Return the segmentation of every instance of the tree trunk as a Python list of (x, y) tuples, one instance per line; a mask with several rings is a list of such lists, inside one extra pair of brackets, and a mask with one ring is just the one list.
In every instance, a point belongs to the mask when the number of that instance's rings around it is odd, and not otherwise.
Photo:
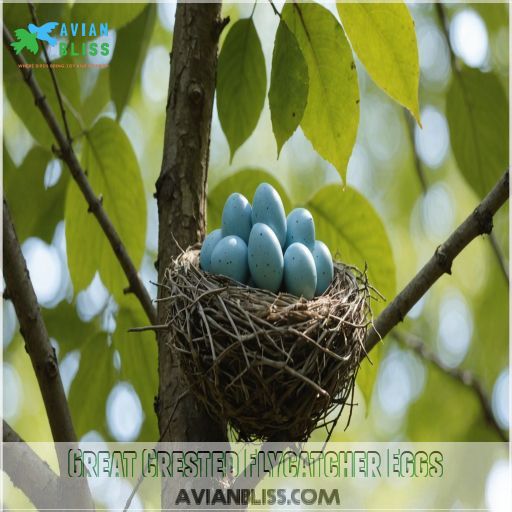
[[(178, 245), (185, 248), (202, 240), (205, 232), (206, 190), (211, 122), (215, 89), (218, 39), (222, 26), (220, 18), (221, 3), (203, 4), (179, 3), (177, 7), (171, 57), (171, 67), (165, 129), (163, 159), (160, 176), (156, 184), (159, 220), (159, 233), (158, 270), (159, 282), (163, 281), (165, 269), (180, 250)], [(182, 395), (186, 388), (175, 359), (168, 346), (165, 331), (158, 334), (159, 360), (159, 391), (156, 407), (162, 441), (225, 441), (227, 437), (225, 425), (216, 425), (198, 401), (190, 394)], [(158, 309), (159, 323), (165, 323), (167, 314), (165, 302), (160, 302)]]

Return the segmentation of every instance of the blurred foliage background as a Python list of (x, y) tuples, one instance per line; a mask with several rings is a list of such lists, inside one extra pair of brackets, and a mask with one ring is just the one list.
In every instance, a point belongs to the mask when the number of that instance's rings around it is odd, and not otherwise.
[[(369, 266), (370, 277), (388, 300), (401, 289), (486, 193), (457, 167), (450, 142), (465, 125), (448, 124), (446, 115), (453, 76), (453, 64), (434, 4), (409, 4), (415, 22), (421, 71), (419, 93), (422, 129), (412, 123), (410, 114), (390, 99), (372, 81), (356, 58), (362, 109), (357, 138), (347, 169), (347, 190), (343, 191), (337, 171), (317, 154), (299, 128), (278, 155), (267, 100), (255, 130), (230, 161), (230, 151), (215, 108), (211, 136), (209, 183), (209, 231), (218, 225), (222, 197), (235, 190), (250, 192), (263, 179), (279, 184), (289, 205), (307, 205), (312, 209), (320, 235), (343, 260)], [(52, 137), (8, 53), (4, 50), (4, 189), (49, 332), (56, 349), (76, 428), (82, 440), (150, 441), (158, 438), (153, 402), (157, 389), (156, 344), (152, 333), (127, 333), (127, 328), (148, 323), (135, 298), (123, 295), (124, 281), (103, 237), (62, 165), (51, 152)], [(151, 294), (155, 297), (157, 220), (154, 184), (160, 170), (175, 4), (100, 5), (38, 4), (39, 20), (94, 19), (107, 18), (115, 51), (107, 69), (61, 69), (55, 72), (64, 93), (75, 146), (90, 170), (102, 159), (117, 182), (104, 201), (132, 255)], [(488, 237), (474, 241), (455, 262), (451, 276), (444, 276), (408, 314), (400, 331), (416, 335), (449, 367), (470, 369), (482, 383), (501, 427), (508, 429), (508, 287)], [(474, 392), (401, 345), (390, 335), (372, 358), (380, 363), (366, 368), (355, 397), (357, 404), (349, 429), (341, 420), (332, 440), (389, 440), (454, 441), (498, 440), (495, 432), (488, 426)], [(492, 84), (477, 90), (483, 100), (508, 94), (508, 4), (446, 4), (445, 9), (455, 59), (469, 68), (492, 73)], [(3, 300), (3, 417), (28, 441), (45, 441), (51, 437), (40, 393), (20, 335), (12, 303)], [(262, 45), (268, 77), (278, 19), (269, 4), (257, 4), (253, 18)], [(496, 215), (494, 237), (508, 266), (508, 206)], [(4, 22), (12, 30), (31, 21), (25, 4), (4, 4)], [(482, 126), (490, 145), (498, 138), (508, 139), (508, 104), (501, 119)], [(252, 4), (224, 4), (223, 13), (233, 21), (251, 15)], [(48, 71), (36, 69), (36, 77), (57, 113)], [(344, 237), (348, 233), (360, 244), (361, 254), (353, 254)], [(115, 200), (121, 194), (130, 208), (118, 207)], [(90, 62), (109, 63), (110, 58), (88, 57)], [(337, 15), (334, 4), (322, 4)], [(106, 118), (91, 128), (99, 115)]]

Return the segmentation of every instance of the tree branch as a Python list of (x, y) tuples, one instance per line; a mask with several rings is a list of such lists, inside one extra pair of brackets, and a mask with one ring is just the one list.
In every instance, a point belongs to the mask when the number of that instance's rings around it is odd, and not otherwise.
[(380, 314), (369, 331), (365, 343), (367, 353), (398, 324), (402, 321), (406, 314), (415, 304), (444, 273), (450, 274), (453, 261), (458, 254), (477, 236), (490, 233), (493, 226), (493, 217), (496, 212), (507, 200), (509, 196), (509, 172), (507, 171), (480, 204), (435, 252), (431, 258), (419, 272)]
[(30, 68), (26, 67), (27, 62), (21, 54), (17, 56), (10, 44), (14, 40), (5, 24), (3, 28), (4, 45), (18, 66), (22, 75), (34, 98), (36, 105), (41, 112), (58, 144), (61, 158), (65, 161), (74, 179), (86, 200), (89, 206), (89, 210), (96, 218), (107, 238), (129, 282), (129, 289), (138, 299), (152, 324), (156, 322), (156, 312), (151, 300), (150, 296), (139, 277), (136, 269), (128, 254), (126, 249), (110, 219), (103, 208), (100, 198), (94, 192), (81, 166), (71, 145), (60, 128), (55, 116), (49, 105)]
[[(178, 2), (176, 12), (172, 48), (172, 63), (170, 74), (161, 172), (156, 184), (159, 221), (159, 243), (157, 264), (159, 281), (163, 283), (166, 269), (182, 247), (187, 247), (203, 240), (205, 231), (206, 191), (209, 154), (210, 132), (216, 79), (218, 38), (225, 24), (220, 17), (221, 3), (198, 4)], [(210, 417), (203, 406), (193, 394), (188, 394), (176, 405), (177, 400), (187, 388), (176, 358), (169, 346), (167, 333), (158, 330), (159, 389), (156, 407), (162, 441), (227, 441), (226, 425), (218, 425)], [(172, 500), (173, 489), (164, 481), (162, 485), (162, 508), (174, 506)], [(167, 323), (167, 302), (157, 302), (159, 324)], [(175, 406), (176, 412), (170, 421)]]
[(10, 426), (7, 422), (3, 421), (3, 443), (16, 443), (16, 446), (3, 446), (3, 469), (10, 479), (15, 487), (20, 489), (38, 509), (55, 509), (62, 492), (59, 476), (54, 473), (51, 469), (20, 437)]
[[(53, 438), (56, 443), (65, 442), (75, 447), (77, 440), (67, 400), (61, 380), (55, 351), (51, 345), (21, 249), (11, 219), (7, 204), (4, 197), (3, 210), (3, 273), (10, 299), (13, 303), (20, 326), (20, 331), (25, 341), (25, 348), (30, 358), (40, 389)], [(85, 507), (92, 506), (92, 500), (86, 480), (76, 480), (72, 485), (65, 488), (70, 491), (66, 495), (73, 503)], [(56, 446), (57, 456), (61, 474), (67, 474), (67, 459), (65, 451)], [(17, 440), (12, 430), (4, 426), (4, 432), (11, 436), (11, 440)], [(61, 493), (63, 498), (64, 487)]]
[(60, 376), (57, 359), (49, 338), (37, 301), (22, 252), (11, 219), (5, 198), (3, 208), (3, 266), (5, 282), (19, 321), (21, 334), (25, 340), (25, 346), (31, 360), (43, 398), (53, 437), (56, 442), (73, 442), (77, 440), (64, 390)]
[(433, 365), (450, 378), (471, 389), (476, 396), (479, 402), (487, 422), (496, 432), (502, 441), (508, 442), (508, 437), (504, 430), (499, 426), (493, 413), (491, 403), (481, 383), (471, 371), (458, 368), (453, 368), (446, 365), (442, 361), (434, 352), (430, 351), (423, 341), (414, 335), (401, 333), (394, 330), (392, 334), (399, 343), (417, 353), (420, 357)]
[[(72, 138), (70, 132), (69, 126), (67, 122), (66, 112), (63, 103), (62, 97), (54, 71), (51, 66), (51, 62), (49, 58), (48, 53), (43, 41), (39, 41), (41, 47), (44, 55), (45, 61), (47, 65), (52, 81), (57, 98), (59, 106), (64, 127), (66, 134), (68, 144), (71, 146), (72, 142)], [(32, 2), (28, 2), (28, 4), (32, 19), (33, 23), (37, 26), (39, 26), (39, 22), (34, 4)]]
[(273, 1), (274, 0), (269, 0), (269, 3), (273, 10), (274, 14), (280, 18), (281, 18), (281, 14), (276, 7)]
[[(163, 283), (165, 270), (181, 247), (187, 247), (202, 240), (205, 230), (206, 188), (211, 121), (216, 77), (218, 37), (223, 25), (220, 17), (221, 3), (203, 4), (192, 4), (180, 1), (177, 6), (172, 49), (172, 57), (161, 172), (156, 185), (159, 219), (159, 242), (158, 261), (159, 281)], [(225, 439), (225, 432), (213, 422), (193, 395), (189, 395), (180, 403), (163, 441), (220, 440)], [(159, 394), (157, 406), (161, 434), (165, 431), (175, 401), (184, 389), (181, 375), (169, 347), (166, 333), (158, 331), (159, 349)], [(159, 324), (167, 323), (167, 309), (164, 302), (157, 302)]]

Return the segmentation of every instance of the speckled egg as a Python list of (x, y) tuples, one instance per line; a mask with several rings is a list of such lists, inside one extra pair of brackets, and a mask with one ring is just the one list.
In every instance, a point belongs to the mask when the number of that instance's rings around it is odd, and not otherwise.
[(257, 188), (253, 199), (252, 214), (252, 224), (263, 223), (269, 226), (274, 232), (278, 240), (281, 247), (284, 247), (286, 239), (286, 219), (284, 207), (278, 192), (269, 183), (262, 183)]
[(222, 238), (222, 234), (221, 229), (216, 229), (207, 235), (204, 240), (202, 246), (200, 253), (200, 268), (206, 271), (211, 272), (211, 256), (213, 251), (217, 244)]
[(284, 255), (284, 280), (286, 291), (299, 297), (302, 296), (308, 299), (314, 298), (317, 281), (317, 276), (314, 258), (308, 248), (303, 244), (297, 242), (290, 245), (287, 249)]
[(247, 245), (239, 236), (231, 235), (223, 238), (218, 242), (213, 251), (211, 257), (211, 268), (213, 273), (229, 277), (241, 283), (246, 283), (249, 276), (249, 272), (247, 254)]
[(275, 233), (267, 224), (261, 223), (257, 223), (253, 225), (249, 239), (248, 250), (248, 260), (251, 277), (257, 287), (268, 290), (274, 293), (278, 291), (281, 285), (283, 274), (283, 267), (284, 261), (281, 246)]
[(316, 240), (313, 249), (311, 251), (314, 259), (317, 273), (317, 283), (315, 293), (315, 295), (320, 295), (324, 293), (329, 286), (333, 279), (334, 273), (332, 257), (328, 247), (322, 241)]
[(248, 244), (248, 241), (252, 225), (251, 214), (252, 216), (252, 208), (245, 196), (239, 193), (232, 193), (227, 199), (222, 212), (222, 235), (224, 236), (235, 235), (241, 238)]
[(302, 243), (311, 250), (314, 246), (315, 240), (315, 229), (313, 217), (307, 209), (303, 208), (296, 208), (290, 212), (287, 218), (286, 248), (296, 242)]

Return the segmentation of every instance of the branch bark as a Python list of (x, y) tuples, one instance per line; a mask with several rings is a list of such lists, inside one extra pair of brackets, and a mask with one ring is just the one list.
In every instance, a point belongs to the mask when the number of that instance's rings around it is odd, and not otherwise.
[[(10, 299), (13, 303), (20, 326), (20, 331), (25, 341), (25, 347), (34, 369), (45, 407), (53, 438), (56, 443), (68, 442), (70, 446), (75, 446), (77, 440), (67, 400), (60, 376), (56, 355), (51, 343), (44, 323), (21, 249), (15, 231), (6, 202), (4, 197), (3, 210), (3, 271), (7, 291)], [(73, 484), (73, 502), (81, 506), (92, 507), (92, 500), (86, 479)], [(57, 447), (57, 456), (61, 474), (67, 474), (67, 459), (65, 451)], [(4, 425), (4, 430), (12, 441), (17, 441), (13, 431)]]
[(499, 426), (493, 413), (491, 403), (481, 383), (471, 371), (462, 369), (457, 367), (453, 368), (446, 365), (435, 353), (430, 350), (421, 339), (411, 334), (400, 333), (395, 330), (393, 333), (393, 337), (404, 346), (412, 350), (416, 353), (424, 360), (436, 367), (444, 374), (456, 381), (472, 390), (479, 402), (485, 418), (487, 422), (494, 430), (502, 441), (508, 442), (508, 437), (503, 429)]
[[(174, 30), (161, 173), (155, 185), (159, 219), (159, 244), (157, 265), (159, 281), (163, 282), (166, 268), (179, 251), (202, 240), (205, 233), (206, 195), (210, 134), (216, 79), (218, 38), (227, 21), (220, 18), (221, 3), (199, 4), (179, 2), (177, 6)], [(175, 358), (168, 344), (167, 333), (158, 330), (159, 390), (156, 404), (161, 440), (177, 442), (192, 441), (227, 441), (226, 425), (216, 424), (192, 393), (183, 394), (187, 388)], [(175, 491), (164, 481), (162, 487), (162, 509), (174, 506), (172, 496)], [(167, 323), (167, 311), (166, 302), (158, 302), (158, 324)]]
[(9, 297), (13, 302), (20, 325), (20, 331), (25, 341), (25, 346), (31, 360), (43, 398), (53, 437), (56, 442), (73, 442), (77, 440), (64, 390), (60, 376), (57, 359), (49, 338), (30, 279), (29, 274), (11, 219), (7, 204), (4, 197), (3, 210), (3, 267), (5, 280)]
[(420, 271), (380, 314), (369, 331), (365, 343), (367, 353), (394, 328), (397, 324), (401, 322), (407, 313), (416, 303), (443, 274), (451, 274), (451, 266), (456, 256), (477, 236), (490, 233), (493, 226), (493, 216), (497, 211), (507, 200), (509, 196), (509, 171), (506, 171), (499, 181), (472, 213), (466, 219), (435, 252), (431, 258)]
[(10, 44), (13, 40), (12, 36), (5, 24), (3, 28), (4, 47), (9, 52), (19, 68), (24, 80), (31, 91), (37, 106), (47, 123), (58, 144), (59, 150), (59, 155), (66, 164), (89, 206), (89, 210), (96, 218), (107, 238), (128, 280), (129, 285), (128, 290), (133, 293), (138, 299), (152, 324), (156, 323), (156, 311), (152, 303), (150, 296), (139, 277), (136, 269), (124, 245), (102, 205), (101, 199), (94, 193), (70, 143), (58, 124), (54, 113), (51, 109), (30, 68), (26, 67), (27, 62), (21, 54), (17, 56)]
[(14, 449), (8, 446), (3, 446), (3, 469), (12, 481), (13, 485), (22, 491), (38, 509), (55, 509), (61, 494), (61, 488), (59, 478), (51, 469), (23, 440), (10, 426), (7, 422), (3, 421), (3, 443), (17, 443)]
[[(185, 248), (202, 240), (205, 230), (206, 190), (211, 122), (216, 78), (218, 38), (223, 25), (220, 17), (221, 3), (195, 4), (180, 2), (177, 6), (173, 39), (172, 57), (166, 117), (163, 158), (161, 172), (156, 184), (156, 194), (159, 218), (159, 246), (157, 262), (159, 281), (163, 282), (166, 268), (179, 251), (180, 246)], [(226, 426), (215, 424), (192, 394), (188, 394), (177, 406), (175, 416), (169, 421), (177, 399), (184, 391), (184, 382), (168, 345), (165, 332), (158, 331), (159, 360), (159, 393), (156, 405), (162, 441), (222, 441), (226, 439)], [(167, 309), (164, 302), (158, 302), (158, 324), (164, 324), (167, 320)]]

